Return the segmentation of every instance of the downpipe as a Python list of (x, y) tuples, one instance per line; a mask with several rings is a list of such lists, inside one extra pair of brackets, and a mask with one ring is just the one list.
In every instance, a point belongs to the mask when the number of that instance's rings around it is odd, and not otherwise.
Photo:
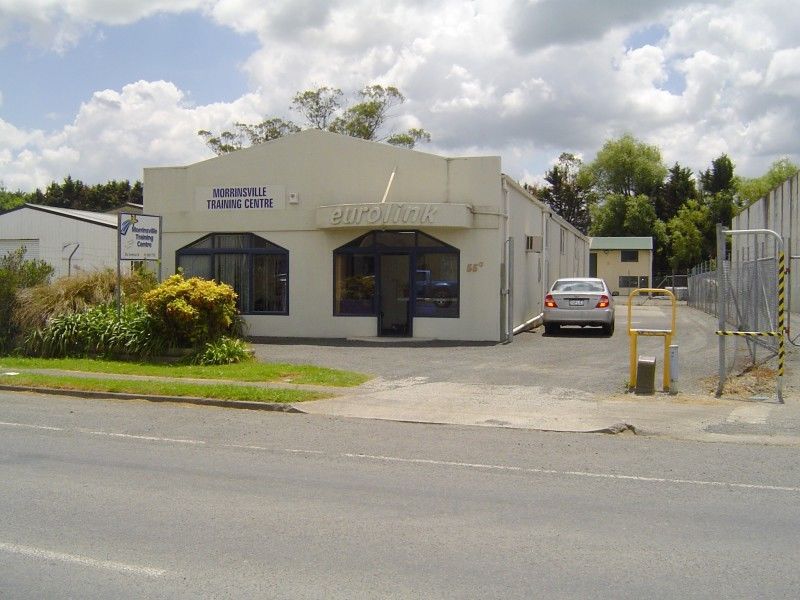
[(517, 326), (513, 330), (513, 334), (516, 335), (525, 331), (538, 327), (542, 325), (543, 319), (543, 313), (542, 313), (525, 322)]

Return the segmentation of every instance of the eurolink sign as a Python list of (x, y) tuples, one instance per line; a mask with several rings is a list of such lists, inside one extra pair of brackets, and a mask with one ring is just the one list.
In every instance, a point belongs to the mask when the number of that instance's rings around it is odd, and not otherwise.
[(462, 204), (440, 203), (409, 203), (391, 202), (385, 203), (350, 204), (322, 206), (317, 209), (316, 221), (319, 228), (369, 227), (400, 228), (412, 226), (419, 227), (444, 227), (473, 228), (472, 212), (468, 206)]

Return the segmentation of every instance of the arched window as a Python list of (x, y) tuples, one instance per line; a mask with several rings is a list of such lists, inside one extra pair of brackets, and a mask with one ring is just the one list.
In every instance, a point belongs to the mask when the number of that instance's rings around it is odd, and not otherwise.
[(410, 303), (410, 314), (419, 317), (458, 317), (460, 293), (459, 264), (460, 255), (458, 249), (419, 231), (372, 231), (334, 250), (334, 315), (377, 315), (379, 309), (379, 297), (382, 291), (389, 294), (388, 290), (380, 290), (382, 257), (396, 255), (408, 255), (409, 272), (406, 286), (406, 295)]
[(289, 251), (252, 233), (214, 233), (206, 236), (176, 251), (176, 266), (182, 269), (186, 277), (195, 276), (230, 284), (238, 294), (238, 306), (242, 314), (288, 314)]

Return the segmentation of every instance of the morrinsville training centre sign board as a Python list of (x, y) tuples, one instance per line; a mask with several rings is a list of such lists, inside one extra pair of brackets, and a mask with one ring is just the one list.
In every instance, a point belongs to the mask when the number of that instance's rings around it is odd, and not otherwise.
[(119, 242), (119, 261), (128, 261), (161, 260), (161, 216), (124, 213), (120, 213), (118, 222)]

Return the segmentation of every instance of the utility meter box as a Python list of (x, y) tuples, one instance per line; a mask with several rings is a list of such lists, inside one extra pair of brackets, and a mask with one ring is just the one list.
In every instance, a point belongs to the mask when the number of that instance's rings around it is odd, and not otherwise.
[(639, 355), (637, 363), (636, 380), (636, 385), (635, 392), (638, 394), (655, 394), (655, 388), (656, 357)]

